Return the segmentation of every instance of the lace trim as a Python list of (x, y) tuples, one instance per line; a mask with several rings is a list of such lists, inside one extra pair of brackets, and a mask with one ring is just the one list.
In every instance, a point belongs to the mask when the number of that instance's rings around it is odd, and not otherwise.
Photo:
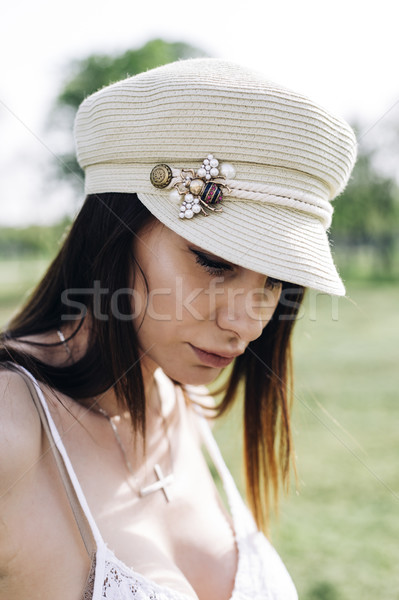
[(81, 600), (93, 600), (94, 586), (95, 579), (96, 559), (96, 554), (93, 554), (90, 570), (88, 575)]
[(158, 600), (158, 597), (151, 585), (147, 586), (129, 573), (124, 572), (120, 567), (106, 560), (105, 565), (105, 579), (103, 584), (102, 599), (128, 599), (133, 598), (149, 600)]

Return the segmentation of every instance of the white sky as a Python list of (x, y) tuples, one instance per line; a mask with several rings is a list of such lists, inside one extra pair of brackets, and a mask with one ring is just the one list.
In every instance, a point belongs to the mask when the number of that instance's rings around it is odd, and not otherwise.
[(350, 120), (360, 119), (366, 130), (381, 119), (399, 99), (398, 3), (394, 0), (323, 0), (260, 0), (197, 2), (174, 0), (115, 0), (108, 2), (97, 0), (70, 0), (66, 3), (44, 0), (14, 0), (6, 5), (3, 0), (0, 22), (0, 224), (21, 225), (32, 222), (50, 222), (71, 208), (71, 196), (63, 189), (48, 189), (43, 186), (54, 142), (45, 127), (49, 108), (63, 80), (63, 68), (72, 58), (82, 58), (91, 53), (121, 52), (140, 46), (153, 37), (161, 37), (169, 41), (184, 41), (200, 47), (213, 56), (235, 60), (263, 71), (269, 78), (310, 96), (328, 108)]

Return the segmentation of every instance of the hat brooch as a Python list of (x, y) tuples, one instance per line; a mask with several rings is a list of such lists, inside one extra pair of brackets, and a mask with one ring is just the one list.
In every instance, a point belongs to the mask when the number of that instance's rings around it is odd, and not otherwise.
[[(201, 166), (196, 172), (192, 169), (181, 169), (178, 175), (178, 179), (173, 185), (173, 189), (169, 195), (172, 200), (180, 204), (179, 217), (190, 219), (199, 213), (207, 216), (212, 212), (222, 212), (221, 202), (222, 202), (224, 188), (230, 193), (230, 189), (223, 180), (235, 178), (235, 169), (230, 163), (223, 163), (219, 166), (219, 162), (211, 153), (203, 161)], [(172, 170), (167, 164), (158, 164), (151, 170), (150, 179), (153, 186), (160, 189), (167, 187), (171, 182), (173, 177)]]

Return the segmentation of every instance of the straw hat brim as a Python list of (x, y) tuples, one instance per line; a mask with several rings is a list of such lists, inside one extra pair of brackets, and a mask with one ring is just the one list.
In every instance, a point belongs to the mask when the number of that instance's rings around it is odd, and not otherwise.
[(183, 238), (227, 261), (277, 279), (315, 289), (322, 292), (339, 296), (345, 295), (345, 288), (334, 264), (327, 234), (321, 222), (313, 216), (297, 210), (261, 203), (236, 200), (223, 202), (223, 211), (219, 213), (212, 213), (207, 217), (201, 214), (189, 219), (179, 219), (179, 207), (167, 196), (161, 193), (145, 193), (141, 192), (137, 194), (141, 201), (156, 218)]

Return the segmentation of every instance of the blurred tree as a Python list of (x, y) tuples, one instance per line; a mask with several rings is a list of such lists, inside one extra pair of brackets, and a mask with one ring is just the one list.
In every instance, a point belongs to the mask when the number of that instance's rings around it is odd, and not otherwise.
[(352, 177), (344, 193), (334, 201), (335, 209), (331, 234), (334, 245), (346, 249), (350, 260), (350, 254), (366, 249), (370, 250), (374, 260), (374, 268), (375, 274), (390, 276), (394, 271), (395, 261), (397, 257), (397, 245), (399, 238), (399, 189), (395, 180), (379, 173), (374, 166), (375, 151), (361, 148)]
[(56, 99), (49, 122), (50, 128), (64, 134), (64, 144), (67, 148), (66, 152), (61, 154), (57, 163), (57, 175), (69, 179), (81, 192), (82, 186), (82, 173), (74, 155), (72, 132), (74, 116), (78, 107), (84, 98), (101, 88), (119, 80), (176, 60), (206, 56), (206, 53), (202, 50), (182, 42), (167, 42), (161, 39), (153, 39), (140, 48), (127, 51), (120, 55), (112, 55), (94, 54), (84, 59), (73, 61), (69, 66), (69, 73), (61, 90)]

